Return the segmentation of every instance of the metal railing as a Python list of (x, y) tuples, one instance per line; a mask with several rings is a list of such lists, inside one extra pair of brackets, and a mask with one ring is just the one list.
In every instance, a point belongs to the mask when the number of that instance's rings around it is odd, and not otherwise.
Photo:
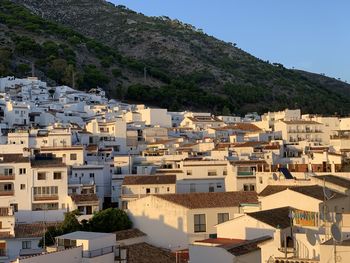
[(88, 251), (83, 251), (83, 258), (92, 258), (97, 257), (108, 254), (113, 253), (114, 253), (114, 246), (109, 246), (111, 247), (107, 247), (99, 249)]
[(0, 196), (13, 196), (14, 195), (14, 191), (12, 190), (10, 191), (2, 191), (0, 192)]
[(59, 199), (58, 195), (52, 195), (50, 194), (46, 195), (40, 194), (42, 195), (34, 195), (34, 201), (38, 201), (51, 200), (57, 200)]
[(7, 175), (3, 174), (0, 174), (0, 180), (14, 180), (15, 178), (15, 174), (11, 174)]

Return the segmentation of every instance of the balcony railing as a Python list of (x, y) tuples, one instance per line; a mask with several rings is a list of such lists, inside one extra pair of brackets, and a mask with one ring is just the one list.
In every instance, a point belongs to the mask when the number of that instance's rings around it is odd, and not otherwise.
[(121, 197), (122, 199), (126, 199), (133, 198), (131, 199), (135, 198), (139, 198), (144, 197), (151, 194), (151, 193), (147, 194), (122, 194)]
[(13, 216), (13, 211), (12, 207), (0, 207), (0, 216)]
[(2, 174), (0, 174), (0, 180), (15, 180), (15, 175), (13, 174), (8, 175)]
[(109, 246), (111, 247), (107, 247), (90, 251), (83, 251), (83, 258), (92, 258), (97, 257), (108, 254), (113, 253), (114, 253), (114, 246)]
[(57, 200), (59, 199), (58, 195), (34, 195), (34, 201), (44, 201)]
[(14, 191), (12, 190), (10, 191), (2, 191), (0, 192), (0, 196), (13, 196), (14, 195)]
[(3, 257), (7, 258), (8, 256), (8, 250), (6, 249), (0, 249), (0, 258), (5, 258)]
[(274, 260), (275, 263), (318, 263), (321, 261), (314, 259), (310, 259), (298, 258), (294, 258), (296, 257), (290, 258), (276, 257)]
[(237, 176), (242, 177), (256, 176), (254, 175), (256, 174), (252, 171), (238, 171), (237, 174)]

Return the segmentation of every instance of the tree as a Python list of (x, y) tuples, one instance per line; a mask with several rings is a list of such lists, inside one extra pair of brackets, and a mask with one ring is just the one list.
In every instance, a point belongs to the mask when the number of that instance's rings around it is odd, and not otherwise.
[[(60, 235), (64, 234), (60, 228), (53, 226), (49, 226), (51, 227), (48, 227), (45, 233), (44, 238), (42, 238), (39, 242), (38, 246), (41, 247), (54, 245), (55, 243), (55, 237)], [(44, 240), (45, 238), (45, 242), (44, 244)]]
[(222, 110), (222, 114), (225, 116), (227, 116), (231, 115), (230, 109), (225, 105)]
[[(52, 226), (48, 227), (47, 231), (46, 231), (43, 239), (41, 239), (39, 243), (39, 247), (48, 246), (53, 245), (55, 242), (55, 237), (61, 235), (72, 232), (82, 230), (82, 227), (76, 217), (78, 213), (77, 211), (73, 211), (65, 214), (64, 221), (60, 224), (57, 226)], [(44, 245), (44, 240), (45, 238), (45, 243)]]
[(111, 232), (128, 229), (132, 227), (132, 223), (125, 212), (123, 210), (112, 208), (108, 208), (108, 209), (97, 212), (89, 221), (90, 231), (97, 232)]
[(63, 233), (68, 233), (72, 232), (79, 231), (83, 228), (77, 219), (78, 212), (76, 211), (71, 211), (73, 212), (66, 213), (64, 219), (65, 220), (61, 223), (60, 228)]

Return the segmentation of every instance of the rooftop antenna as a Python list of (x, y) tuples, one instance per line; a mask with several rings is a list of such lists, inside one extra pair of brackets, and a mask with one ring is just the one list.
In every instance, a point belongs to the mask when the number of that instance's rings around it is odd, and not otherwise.
[(73, 69), (72, 70), (72, 88), (75, 89), (75, 73)]
[(144, 67), (144, 80), (146, 83), (147, 75), (147, 69), (148, 68)]
[(31, 74), (33, 78), (35, 75), (35, 66), (34, 62), (31, 62)]
[(334, 253), (334, 262), (338, 262), (337, 256), (337, 252), (336, 247), (337, 243), (338, 243), (342, 241), (342, 233), (339, 226), (335, 223), (334, 222), (331, 226), (331, 235), (333, 239)]

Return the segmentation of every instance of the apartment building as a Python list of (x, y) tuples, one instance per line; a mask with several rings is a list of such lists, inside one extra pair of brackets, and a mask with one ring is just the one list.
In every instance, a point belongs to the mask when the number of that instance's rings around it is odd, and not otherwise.
[(301, 120), (292, 120), (288, 121), (282, 120), (275, 123), (275, 130), (281, 131), (283, 140), (287, 143), (297, 143), (302, 141), (306, 141), (312, 143), (316, 145), (323, 144), (323, 124), (318, 122), (313, 121)]

